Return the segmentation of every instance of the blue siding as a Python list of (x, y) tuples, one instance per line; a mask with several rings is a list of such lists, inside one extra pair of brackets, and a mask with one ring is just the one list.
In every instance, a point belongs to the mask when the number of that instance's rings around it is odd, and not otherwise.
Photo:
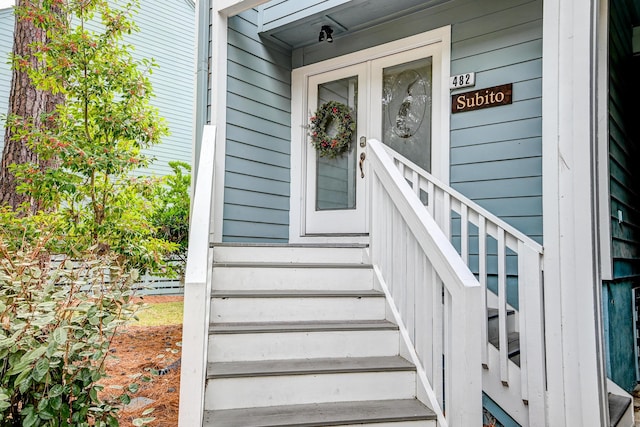
[(380, 24), (341, 38), (331, 45), (325, 43), (309, 45), (294, 52), (294, 66), (305, 65), (440, 27), (448, 24), (452, 24), (451, 73), (476, 72), (476, 89), (513, 82), (513, 104), (505, 106), (451, 115), (450, 153), (451, 163), (450, 178), (452, 186), (539, 242), (542, 242), (542, 109), (541, 105), (542, 69), (542, 1), (534, 0), (469, 2), (454, 0), (391, 22)]
[(452, 28), (452, 74), (476, 71), (476, 87), (488, 87), (509, 82), (513, 83), (513, 105), (451, 115), (451, 185), (487, 209), (538, 241), (542, 241), (542, 145), (541, 137), (542, 11), (541, 2), (527, 2), (464, 21)]
[[(287, 187), (289, 182), (290, 108), (290, 66), (302, 66), (451, 24), (452, 28), (452, 73), (475, 71), (477, 89), (510, 82), (514, 85), (513, 105), (458, 114), (451, 116), (451, 182), (454, 187), (538, 241), (542, 241), (541, 85), (542, 63), (542, 0), (495, 0), (484, 2), (453, 0), (388, 22), (384, 22), (341, 36), (334, 44), (314, 43), (289, 52), (264, 41), (259, 35), (261, 20), (275, 23), (278, 19), (292, 21), (297, 14), (308, 14), (313, 7), (329, 7), (331, 2), (309, 1), (304, 2), (274, 1), (264, 6), (262, 15), (255, 8), (229, 20), (228, 71), (227, 177), (223, 240), (287, 241), (287, 218), (280, 213), (289, 211)], [(240, 214), (240, 205), (252, 214)]]
[(0, 10), (0, 154), (4, 145), (4, 131), (5, 125), (4, 117), (7, 113), (9, 96), (11, 83), (11, 70), (9, 62), (9, 56), (12, 50), (13, 36), (14, 20), (11, 8)]
[(284, 242), (288, 241), (289, 215), (291, 82), (290, 53), (264, 43), (258, 34), (258, 12), (254, 9), (229, 19), (228, 46), (228, 75), (226, 160), (223, 241)]
[[(177, 159), (191, 164), (191, 149), (193, 136), (193, 123), (195, 52), (195, 15), (193, 5), (185, 0), (174, 0), (163, 2), (142, 0), (140, 10), (135, 19), (141, 31), (128, 37), (127, 41), (135, 47), (134, 58), (154, 58), (159, 67), (155, 69), (150, 77), (155, 95), (151, 102), (157, 107), (170, 129), (170, 135), (164, 138), (162, 143), (149, 149), (146, 153), (157, 159), (150, 168), (137, 171), (138, 174), (148, 174), (163, 175), (171, 172), (167, 162)], [(3, 58), (0, 62), (0, 115), (5, 114), (9, 95), (11, 72), (6, 60), (12, 48), (13, 28), (13, 15), (11, 9), (0, 10), (0, 54)], [(4, 123), (0, 120), (0, 136), (4, 136)], [(3, 137), (0, 141), (1, 148)]]
[(147, 153), (157, 159), (148, 170), (140, 170), (141, 174), (165, 175), (172, 172), (167, 163), (176, 159), (190, 164), (192, 159), (193, 129), (193, 113), (195, 90), (194, 86), (195, 60), (195, 13), (193, 5), (185, 0), (173, 0), (160, 2), (149, 0), (142, 0), (140, 10), (135, 20), (140, 29), (140, 33), (135, 33), (127, 39), (135, 46), (134, 56), (138, 58), (154, 58), (158, 66), (150, 77), (155, 95), (152, 104), (158, 108), (161, 116), (165, 119), (171, 134), (163, 139), (162, 143), (149, 149)]

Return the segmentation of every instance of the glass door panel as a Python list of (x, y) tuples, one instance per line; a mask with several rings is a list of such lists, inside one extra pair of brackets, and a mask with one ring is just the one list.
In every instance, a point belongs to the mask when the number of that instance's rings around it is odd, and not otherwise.
[[(342, 155), (335, 158), (317, 157), (316, 174), (316, 211), (326, 210), (351, 209), (356, 209), (356, 169), (355, 138), (354, 134), (348, 151)], [(347, 78), (320, 84), (318, 88), (318, 96), (317, 105), (321, 106), (328, 101), (337, 101), (351, 108), (353, 115), (357, 118), (357, 100), (358, 80), (356, 75)], [(330, 122), (327, 126), (327, 132), (329, 136), (334, 136), (337, 132), (335, 123)]]
[(431, 123), (432, 89), (432, 59), (428, 57), (401, 64), (383, 68), (382, 73), (382, 142), (420, 166), (427, 171), (431, 171)]

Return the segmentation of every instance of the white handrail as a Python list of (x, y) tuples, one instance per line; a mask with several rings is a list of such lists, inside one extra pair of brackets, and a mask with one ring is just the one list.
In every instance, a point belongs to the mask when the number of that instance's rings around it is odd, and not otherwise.
[[(455, 190), (396, 152), (383, 146), (403, 178), (407, 181), (418, 198), (426, 195), (426, 209), (434, 218), (447, 237), (452, 240), (451, 221), (453, 212), (460, 217), (460, 256), (468, 265), (471, 252), (469, 223), (477, 227), (478, 279), (482, 286), (481, 310), (486, 317), (488, 306), (496, 307), (499, 341), (499, 351), (489, 344), (487, 322), (482, 321), (482, 364), (485, 368), (484, 377), (485, 392), (506, 410), (515, 415), (516, 421), (524, 425), (544, 425), (545, 416), (545, 350), (544, 346), (542, 273), (543, 267), (543, 247), (526, 235)], [(510, 361), (508, 353), (508, 320), (511, 309), (506, 299), (508, 274), (507, 259), (517, 257), (517, 272), (511, 277), (517, 277), (518, 293), (517, 321), (515, 327), (519, 334), (520, 346), (520, 368)], [(493, 274), (497, 276), (498, 296), (487, 293), (488, 266), (490, 257), (495, 257)], [(495, 240), (496, 250), (489, 252), (486, 241), (489, 236)], [(488, 300), (487, 295), (493, 296), (492, 301)]]
[[(413, 192), (425, 191), (431, 196), (428, 186), (429, 183), (439, 190), (446, 194), (454, 203), (451, 208), (459, 214), (462, 206), (466, 206), (473, 211), (473, 215), (470, 214), (469, 220), (477, 226), (478, 217), (483, 217), (492, 228), (486, 231), (495, 238), (498, 226), (508, 234), (510, 238), (506, 243), (510, 249), (517, 249), (516, 240), (521, 241), (540, 253), (543, 254), (543, 247), (531, 238), (462, 194), (441, 181), (431, 174), (405, 157), (384, 145), (386, 152), (393, 159), (394, 163), (404, 177), (410, 182), (415, 182), (416, 176), (425, 181), (420, 183), (420, 186), (412, 186)], [(430, 213), (433, 213), (430, 206)]]
[(464, 426), (477, 425), (482, 416), (482, 387), (480, 349), (480, 329), (483, 322), (480, 307), (480, 285), (435, 221), (428, 213), (397, 169), (379, 141), (371, 140), (368, 145), (371, 198), (371, 257), (380, 283), (401, 323), (401, 328), (412, 342), (419, 376), (425, 382), (428, 396), (442, 426)]
[(185, 308), (183, 322), (181, 377), (179, 412), (179, 427), (193, 427), (202, 426), (207, 356), (207, 342), (210, 307), (212, 259), (209, 239), (211, 226), (215, 140), (216, 126), (204, 126), (191, 213), (187, 262), (185, 274), (184, 299)]

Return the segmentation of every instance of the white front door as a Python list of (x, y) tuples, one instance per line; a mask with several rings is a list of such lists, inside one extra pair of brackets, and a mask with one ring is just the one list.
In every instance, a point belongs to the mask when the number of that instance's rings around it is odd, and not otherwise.
[[(359, 136), (364, 136), (367, 127), (366, 64), (362, 63), (316, 75), (310, 77), (308, 85), (308, 111), (315, 112), (321, 106), (331, 101), (336, 101), (348, 107), (356, 121), (356, 129), (351, 138), (350, 148), (344, 153), (333, 158), (318, 155), (317, 150), (309, 149), (306, 156), (307, 184), (305, 203), (307, 235), (322, 234), (364, 234), (367, 230), (365, 207), (365, 178), (360, 167), (365, 165), (359, 159), (366, 149), (358, 143)], [(326, 124), (326, 131), (331, 136), (337, 131), (333, 120)]]
[[(444, 34), (449, 34), (448, 29), (433, 40), (425, 42), (421, 35), (295, 70), (293, 74), (294, 100), (291, 111), (302, 115), (293, 120), (292, 145), (292, 230), (290, 237), (291, 242), (317, 238), (329, 241), (354, 240), (368, 234), (366, 139), (375, 138), (446, 182), (448, 166), (448, 125), (444, 125), (444, 118), (448, 104), (448, 91), (444, 94), (443, 74), (448, 78), (448, 67), (444, 63), (442, 52)], [(309, 121), (321, 105), (334, 100), (348, 107), (356, 118), (357, 129), (353, 134), (350, 150), (335, 158), (320, 157), (310, 142)], [(329, 135), (335, 132), (335, 126), (328, 122), (326, 130)]]

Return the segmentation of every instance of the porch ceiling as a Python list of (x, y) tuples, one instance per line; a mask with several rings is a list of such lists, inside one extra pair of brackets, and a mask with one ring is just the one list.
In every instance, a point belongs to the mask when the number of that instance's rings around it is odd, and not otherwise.
[[(287, 47), (293, 49), (317, 43), (321, 27), (328, 24), (334, 30), (333, 37), (337, 37), (385, 22), (451, 1), (452, 0), (352, 0), (343, 2), (339, 5), (320, 11), (300, 11), (265, 24), (260, 34)], [(267, 2), (260, 12), (269, 7)]]

